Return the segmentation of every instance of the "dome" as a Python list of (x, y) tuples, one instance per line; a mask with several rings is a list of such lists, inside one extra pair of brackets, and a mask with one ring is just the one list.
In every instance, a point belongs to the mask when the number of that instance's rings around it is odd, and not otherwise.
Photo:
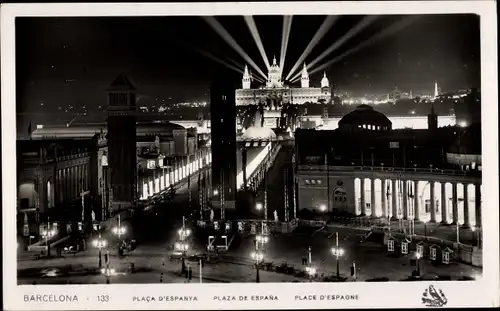
[(250, 127), (242, 134), (241, 138), (244, 140), (249, 140), (268, 139), (276, 139), (276, 135), (274, 131), (272, 129), (264, 127)]
[(355, 110), (348, 113), (339, 121), (339, 128), (346, 127), (362, 128), (375, 130), (390, 129), (392, 128), (392, 123), (384, 114), (374, 110), (372, 106), (366, 105), (365, 104), (357, 106)]
[(481, 146), (482, 148), (481, 139), (481, 123), (474, 123), (464, 130), (450, 147), (449, 149), (449, 153), (460, 154), (481, 155)]

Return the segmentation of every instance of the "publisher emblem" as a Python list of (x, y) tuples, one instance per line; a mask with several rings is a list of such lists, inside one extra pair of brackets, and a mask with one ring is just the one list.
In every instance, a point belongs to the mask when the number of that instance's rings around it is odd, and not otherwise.
[(425, 306), (430, 307), (442, 307), (446, 305), (447, 303), (447, 299), (442, 290), (441, 289), (437, 290), (435, 288), (433, 285), (430, 285), (424, 292), (422, 296), (422, 302)]

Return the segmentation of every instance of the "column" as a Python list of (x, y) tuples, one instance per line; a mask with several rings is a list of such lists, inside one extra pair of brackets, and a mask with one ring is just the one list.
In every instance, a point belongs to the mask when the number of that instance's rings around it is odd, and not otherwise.
[(58, 206), (60, 194), (59, 185), (59, 171), (56, 167), (55, 172), (53, 179), (54, 195), (53, 194), (54, 202), (54, 207), (57, 206)]
[(80, 193), (83, 188), (83, 177), (82, 179), (83, 173), (82, 166), (80, 165), (78, 166), (77, 167), (77, 184), (78, 190)]
[(58, 190), (58, 196), (59, 200), (58, 205), (62, 204), (64, 202), (64, 198), (63, 181), (63, 173), (61, 169), (58, 169), (57, 172), (58, 177), (57, 184), (58, 182), (58, 187), (57, 192)]
[(76, 196), (80, 197), (82, 190), (86, 190), (83, 188), (85, 188), (83, 184), (83, 179), (81, 178), (83, 171), (83, 166), (81, 165), (77, 165), (79, 166), (74, 167), (74, 171), (75, 181), (74, 189), (76, 193)]
[(67, 168), (65, 168), (61, 171), (63, 171), (63, 198), (64, 202), (67, 202), (68, 200), (68, 173)]
[(403, 219), (407, 220), (408, 218), (408, 184), (406, 180), (401, 181), (401, 182), (403, 186)]
[(361, 208), (361, 212), (360, 216), (365, 216), (366, 214), (365, 194), (365, 182), (364, 178), (360, 178), (360, 188)]
[(80, 167), (80, 187), (81, 189), (79, 190), (84, 190), (85, 186), (85, 172), (84, 167), (82, 164)]
[(74, 166), (70, 168), (70, 172), (72, 184), (71, 186), (72, 192), (72, 198), (76, 198), (77, 197), (79, 193), (78, 188), (78, 179), (77, 170), (77, 166)]
[(419, 181), (415, 181), (413, 182), (414, 186), (414, 219), (415, 221), (419, 221), (420, 215), (419, 196), (419, 186), (418, 188)]
[(430, 181), (429, 183), (430, 189), (430, 195), (431, 207), (430, 205), (431, 211), (431, 217), (430, 221), (431, 223), (435, 223), (436, 222), (436, 218), (435, 195), (435, 185), (434, 181)]
[(72, 199), (75, 199), (76, 197), (80, 197), (81, 189), (78, 184), (78, 166), (76, 166), (71, 168), (70, 169), (70, 174), (72, 183), (71, 184), (71, 195)]
[(396, 180), (392, 180), (392, 218), (393, 220), (397, 220), (398, 218), (398, 211), (397, 196), (398, 198), (397, 189), (397, 182)]
[(452, 224), (455, 225), (458, 223), (458, 204), (457, 197), (458, 199), (457, 192), (457, 185), (456, 183), (452, 183), (452, 194), (453, 200), (452, 198), (453, 206), (453, 220)]
[(71, 170), (71, 166), (66, 169), (67, 173), (67, 192), (68, 200), (71, 201), (74, 199), (73, 190), (72, 183), (73, 185), (73, 177), (74, 177)]
[(73, 198), (79, 197), (80, 192), (78, 180), (78, 166), (73, 166), (72, 169), (73, 193)]
[(380, 203), (375, 201), (375, 178), (372, 177), (370, 180), (371, 184), (370, 188), (371, 188), (370, 196), (371, 204), (371, 217), (376, 217), (376, 212), (377, 208), (375, 207)]
[(45, 176), (41, 175), (39, 179), (40, 183), (39, 187), (38, 188), (38, 193), (40, 204), (40, 210), (43, 212), (48, 212), (47, 191), (47, 180)]
[(476, 196), (475, 205), (475, 213), (476, 223), (476, 227), (482, 227), (482, 222), (481, 203), (482, 199), (481, 198), (482, 194), (481, 191), (481, 185), (479, 184), (475, 184), (475, 198)]
[(90, 190), (90, 179), (88, 175), (89, 171), (89, 165), (88, 163), (84, 165), (85, 169), (85, 190)]
[(80, 196), (81, 189), (79, 189), (78, 184), (78, 166), (74, 166), (70, 168), (71, 184), (71, 189), (72, 193), (71, 197), (74, 199)]
[(463, 227), (465, 228), (469, 228), (470, 226), (469, 208), (468, 196), (468, 184), (464, 184), (464, 210), (463, 208), (464, 216), (464, 222)]
[(447, 205), (448, 201), (446, 197), (446, 184), (448, 183), (441, 183), (441, 222), (442, 224), (446, 224), (448, 223), (447, 218), (448, 218)]
[(387, 187), (385, 178), (384, 177), (381, 181), (381, 185), (382, 189), (381, 188), (382, 204), (382, 217), (385, 218), (386, 218), (388, 213), (387, 208), (387, 202), (386, 191), (387, 191), (386, 187)]

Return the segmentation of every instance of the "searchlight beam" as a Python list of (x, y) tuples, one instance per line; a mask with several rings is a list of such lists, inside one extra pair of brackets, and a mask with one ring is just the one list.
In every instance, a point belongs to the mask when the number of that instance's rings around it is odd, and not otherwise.
[(306, 58), (323, 37), (338, 19), (338, 16), (327, 16), (324, 21), (311, 40), (302, 54), (294, 65), (291, 70), (288, 74), (286, 80), (290, 79), (292, 75), (300, 66)]
[(243, 49), (239, 46), (235, 40), (219, 22), (212, 16), (204, 16), (203, 19), (218, 33), (221, 38), (239, 54), (244, 58), (246, 62), (252, 66), (264, 79), (267, 79), (266, 75), (262, 71)]

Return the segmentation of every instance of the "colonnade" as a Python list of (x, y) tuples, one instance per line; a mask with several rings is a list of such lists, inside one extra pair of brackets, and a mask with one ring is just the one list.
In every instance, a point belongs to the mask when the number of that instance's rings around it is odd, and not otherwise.
[(481, 201), (482, 185), (478, 183), (446, 182), (414, 180), (385, 179), (373, 178), (355, 178), (354, 182), (356, 209), (356, 215), (362, 215), (395, 219), (412, 219), (416, 221), (431, 222), (440, 222), (446, 224), (458, 224), (467, 227), (474, 226), (481, 227)]
[(154, 170), (153, 176), (147, 177), (140, 181), (141, 188), (139, 188), (140, 194), (139, 196), (142, 201), (161, 192), (168, 188), (170, 185), (174, 185), (189, 175), (195, 173), (212, 162), (212, 154), (210, 152), (205, 154), (198, 154), (193, 161), (189, 161), (188, 158), (184, 158), (179, 162), (174, 163), (173, 167), (166, 169)]
[[(51, 186), (50, 181), (47, 182), (47, 195), (49, 208), (55, 206), (55, 199), (61, 204), (77, 199), (81, 193), (90, 189), (90, 183), (88, 163), (87, 163), (59, 169), (56, 172), (56, 184)], [(57, 194), (57, 198), (53, 198), (52, 191), (54, 186)]]

